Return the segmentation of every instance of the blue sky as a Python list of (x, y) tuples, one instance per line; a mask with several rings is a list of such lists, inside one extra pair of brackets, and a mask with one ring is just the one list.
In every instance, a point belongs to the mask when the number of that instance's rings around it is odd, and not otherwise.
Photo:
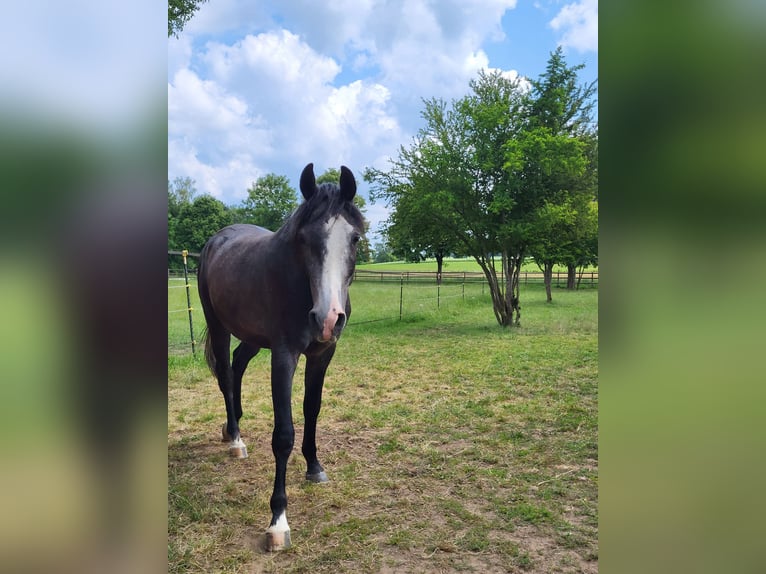
[[(440, 97), (449, 100), (463, 96), (480, 68), (491, 68), (534, 79), (543, 71), (550, 53), (560, 44), (570, 65), (584, 63), (581, 82), (597, 80), (597, 0), (361, 0), (291, 1), (208, 0), (178, 38), (168, 39), (168, 178), (193, 177), (198, 191), (212, 195), (231, 205), (244, 199), (248, 185), (269, 172), (287, 176), (294, 187), (304, 165), (313, 161), (317, 174), (344, 163), (356, 174), (362, 196), (368, 196), (361, 174), (366, 166), (386, 167), (388, 158), (395, 156), (400, 145), (407, 145), (421, 125), (422, 98)], [(373, 234), (388, 215), (384, 205), (367, 205)]]

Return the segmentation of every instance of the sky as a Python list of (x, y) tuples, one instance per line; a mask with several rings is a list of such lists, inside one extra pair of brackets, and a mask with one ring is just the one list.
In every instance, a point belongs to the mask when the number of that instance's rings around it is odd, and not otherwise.
[[(168, 178), (192, 177), (198, 193), (207, 193), (230, 205), (243, 200), (251, 183), (269, 173), (286, 176), (296, 190), (302, 167), (313, 161), (316, 175), (345, 164), (355, 173), (361, 195), (368, 199), (368, 190), (361, 173), (370, 165), (384, 170), (403, 144), (407, 146), (422, 125), (423, 98), (458, 99), (469, 92), (469, 82), (482, 69), (495, 69), (534, 80), (543, 72), (551, 52), (561, 45), (568, 65), (585, 64), (579, 76), (582, 84), (597, 80), (598, 34), (597, 0), (288, 0), (208, 0), (177, 38), (168, 38)], [(372, 240), (389, 214), (384, 204), (366, 202)]]

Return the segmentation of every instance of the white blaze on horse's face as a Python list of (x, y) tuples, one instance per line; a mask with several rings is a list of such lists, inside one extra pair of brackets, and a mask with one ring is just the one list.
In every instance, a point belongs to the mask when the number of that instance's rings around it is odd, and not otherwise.
[(350, 274), (353, 270), (352, 256), (355, 243), (353, 240), (357, 233), (354, 227), (342, 216), (337, 216), (329, 219), (325, 224), (324, 229), (326, 240), (323, 260), (321, 264), (321, 274), (314, 298), (314, 306), (311, 313), (321, 330), (320, 340), (325, 342), (329, 341), (338, 334), (345, 324), (345, 306)]

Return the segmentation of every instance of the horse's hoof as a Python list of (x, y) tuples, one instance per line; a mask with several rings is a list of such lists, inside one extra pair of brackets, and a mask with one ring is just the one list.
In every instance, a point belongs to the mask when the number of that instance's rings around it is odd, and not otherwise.
[(247, 449), (245, 444), (240, 438), (235, 441), (231, 441), (228, 449), (229, 455), (233, 458), (243, 459), (248, 457)]
[(282, 532), (266, 531), (265, 549), (269, 552), (275, 552), (287, 549), (291, 547), (290, 532), (289, 530)]
[(318, 473), (311, 474), (306, 472), (306, 480), (313, 483), (322, 483), (329, 482), (329, 479), (327, 475), (323, 470)]
[(230, 442), (233, 440), (232, 439), (227, 430), (227, 425), (225, 422), (222, 427), (222, 442)]
[(229, 454), (231, 458), (241, 459), (248, 458), (248, 454), (246, 446), (243, 445), (238, 447), (229, 447)]

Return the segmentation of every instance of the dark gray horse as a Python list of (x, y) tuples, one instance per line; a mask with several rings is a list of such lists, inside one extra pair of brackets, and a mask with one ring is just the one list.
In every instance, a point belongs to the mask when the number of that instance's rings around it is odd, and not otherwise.
[[(273, 518), (266, 532), (267, 550), (278, 550), (290, 546), (285, 481), (287, 462), (295, 441), (291, 409), (292, 380), (300, 354), (306, 355), (304, 410), (305, 425), (302, 451), (307, 463), (306, 480), (323, 483), (328, 480), (316, 453), (316, 426), (325, 374), (336, 348), (336, 342), (348, 320), (351, 311), (348, 288), (353, 276), (357, 244), (363, 234), (363, 217), (352, 201), (356, 191), (355, 177), (348, 168), (342, 166), (339, 185), (325, 183), (317, 187), (312, 164), (308, 164), (301, 173), (300, 188), (305, 200), (276, 233), (256, 226), (240, 224), (225, 228), (209, 239), (200, 255), (198, 288), (207, 324), (205, 353), (208, 364), (216, 377), (225, 402), (227, 421), (222, 434), (233, 456), (247, 457), (246, 447), (241, 439), (238, 424), (242, 414), (241, 389), (242, 376), (250, 360), (263, 348), (271, 349), (271, 385), (274, 416), (272, 447), (276, 462), (274, 488), (270, 503)], [(230, 361), (231, 334), (240, 340)]]

